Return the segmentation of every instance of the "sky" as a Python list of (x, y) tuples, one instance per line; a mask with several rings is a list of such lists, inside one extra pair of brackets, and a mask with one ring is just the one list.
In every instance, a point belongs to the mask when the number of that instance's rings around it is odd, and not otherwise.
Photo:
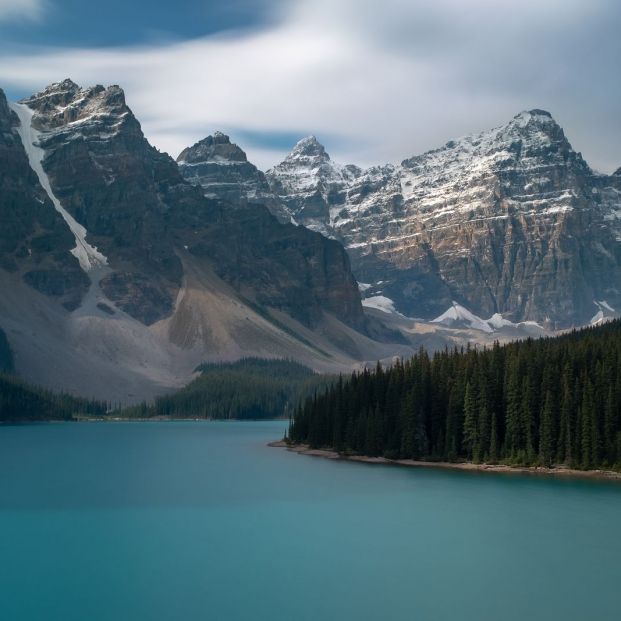
[(574, 146), (594, 169), (608, 173), (621, 167), (621, 2), (613, 0), (291, 0), (108, 0), (104, 3), (79, 0), (0, 0), (0, 85), (11, 99), (19, 99), (67, 77), (84, 86), (119, 84), (151, 143), (175, 157), (184, 148), (218, 129), (225, 132), (247, 152), (250, 160), (265, 170), (280, 161), (299, 138), (314, 133), (335, 160), (364, 166), (398, 161), (444, 144), (449, 140), (506, 123), (521, 110), (539, 108), (550, 111)]

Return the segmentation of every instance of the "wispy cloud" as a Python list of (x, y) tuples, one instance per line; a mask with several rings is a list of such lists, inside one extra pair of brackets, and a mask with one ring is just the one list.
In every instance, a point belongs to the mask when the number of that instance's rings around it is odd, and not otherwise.
[[(285, 152), (281, 137), (312, 132), (325, 141), (329, 151), (340, 160), (362, 164), (396, 161), (444, 143), (447, 139), (503, 123), (524, 108), (539, 107), (551, 110), (574, 144), (594, 167), (609, 171), (621, 165), (621, 119), (618, 113), (621, 85), (616, 76), (621, 60), (621, 5), (611, 0), (563, 0), (503, 2), (488, 0), (437, 0), (433, 3), (409, 0), (340, 0), (296, 0), (267, 28), (157, 46), (72, 50), (37, 49), (6, 56), (0, 61), (0, 85), (33, 90), (68, 76), (81, 83), (120, 83), (151, 142), (174, 155), (215, 128), (230, 132), (262, 168), (274, 164)], [(271, 150), (264, 137), (272, 133), (278, 137)]]
[(19, 19), (23, 19), (36, 20), (41, 18), (43, 14), (44, 4), (43, 0), (0, 0), (0, 21)]

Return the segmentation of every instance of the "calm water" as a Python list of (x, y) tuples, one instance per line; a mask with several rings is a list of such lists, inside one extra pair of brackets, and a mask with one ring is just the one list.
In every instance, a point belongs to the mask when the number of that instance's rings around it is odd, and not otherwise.
[(333, 462), (266, 447), (265, 443), (282, 435), (284, 423), (226, 423), (173, 423), (65, 424), (0, 427), (0, 617), (3, 621), (138, 620), (399, 620), (615, 620), (621, 619), (621, 485), (425, 470)]

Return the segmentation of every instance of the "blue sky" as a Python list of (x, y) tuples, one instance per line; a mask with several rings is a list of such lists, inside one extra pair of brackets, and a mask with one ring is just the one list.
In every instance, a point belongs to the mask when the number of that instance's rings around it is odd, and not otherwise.
[(608, 173), (621, 166), (621, 81), (618, 76), (621, 63), (621, 3), (616, 0), (371, 0), (109, 0), (104, 4), (73, 0), (0, 0), (0, 85), (12, 99), (40, 90), (48, 83), (70, 77), (82, 85), (120, 83), (150, 142), (175, 156), (183, 148), (217, 129), (228, 132), (263, 169), (279, 161), (298, 138), (313, 132), (337, 160), (365, 165), (399, 161), (463, 135), (503, 124), (520, 111), (535, 107), (550, 110), (574, 145), (594, 168)]
[(274, 18), (278, 4), (270, 0), (185, 0), (163, 1), (108, 0), (104, 3), (81, 0), (48, 0), (41, 2), (18, 0), (14, 2), (4, 2), (0, 1), (0, 14), (3, 6), (24, 4), (25, 8), (21, 15), (14, 12), (12, 18), (0, 23), (0, 40), (9, 45), (47, 45), (65, 47), (133, 45), (144, 43), (180, 40), (204, 36), (231, 29), (263, 27)]

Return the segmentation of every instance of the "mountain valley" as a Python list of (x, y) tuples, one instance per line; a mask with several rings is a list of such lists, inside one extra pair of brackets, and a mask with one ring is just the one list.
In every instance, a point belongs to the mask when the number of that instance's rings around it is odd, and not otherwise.
[(291, 358), (322, 372), (340, 372), (412, 354), (422, 345), (430, 350), (539, 336), (616, 317), (621, 306), (621, 169), (609, 177), (592, 171), (547, 111), (522, 112), (503, 127), (448, 143), (442, 148), (394, 164), (366, 168), (335, 163), (314, 136), (300, 140), (283, 162), (263, 173), (227, 135), (217, 132), (183, 151), (176, 161), (149, 145), (119, 86), (82, 88), (66, 79), (14, 105), (0, 91), (0, 211), (5, 225), (0, 233), (0, 322), (13, 352), (17, 371), (25, 380), (77, 394), (129, 404), (152, 398), (189, 382), (198, 364), (250, 357)]

